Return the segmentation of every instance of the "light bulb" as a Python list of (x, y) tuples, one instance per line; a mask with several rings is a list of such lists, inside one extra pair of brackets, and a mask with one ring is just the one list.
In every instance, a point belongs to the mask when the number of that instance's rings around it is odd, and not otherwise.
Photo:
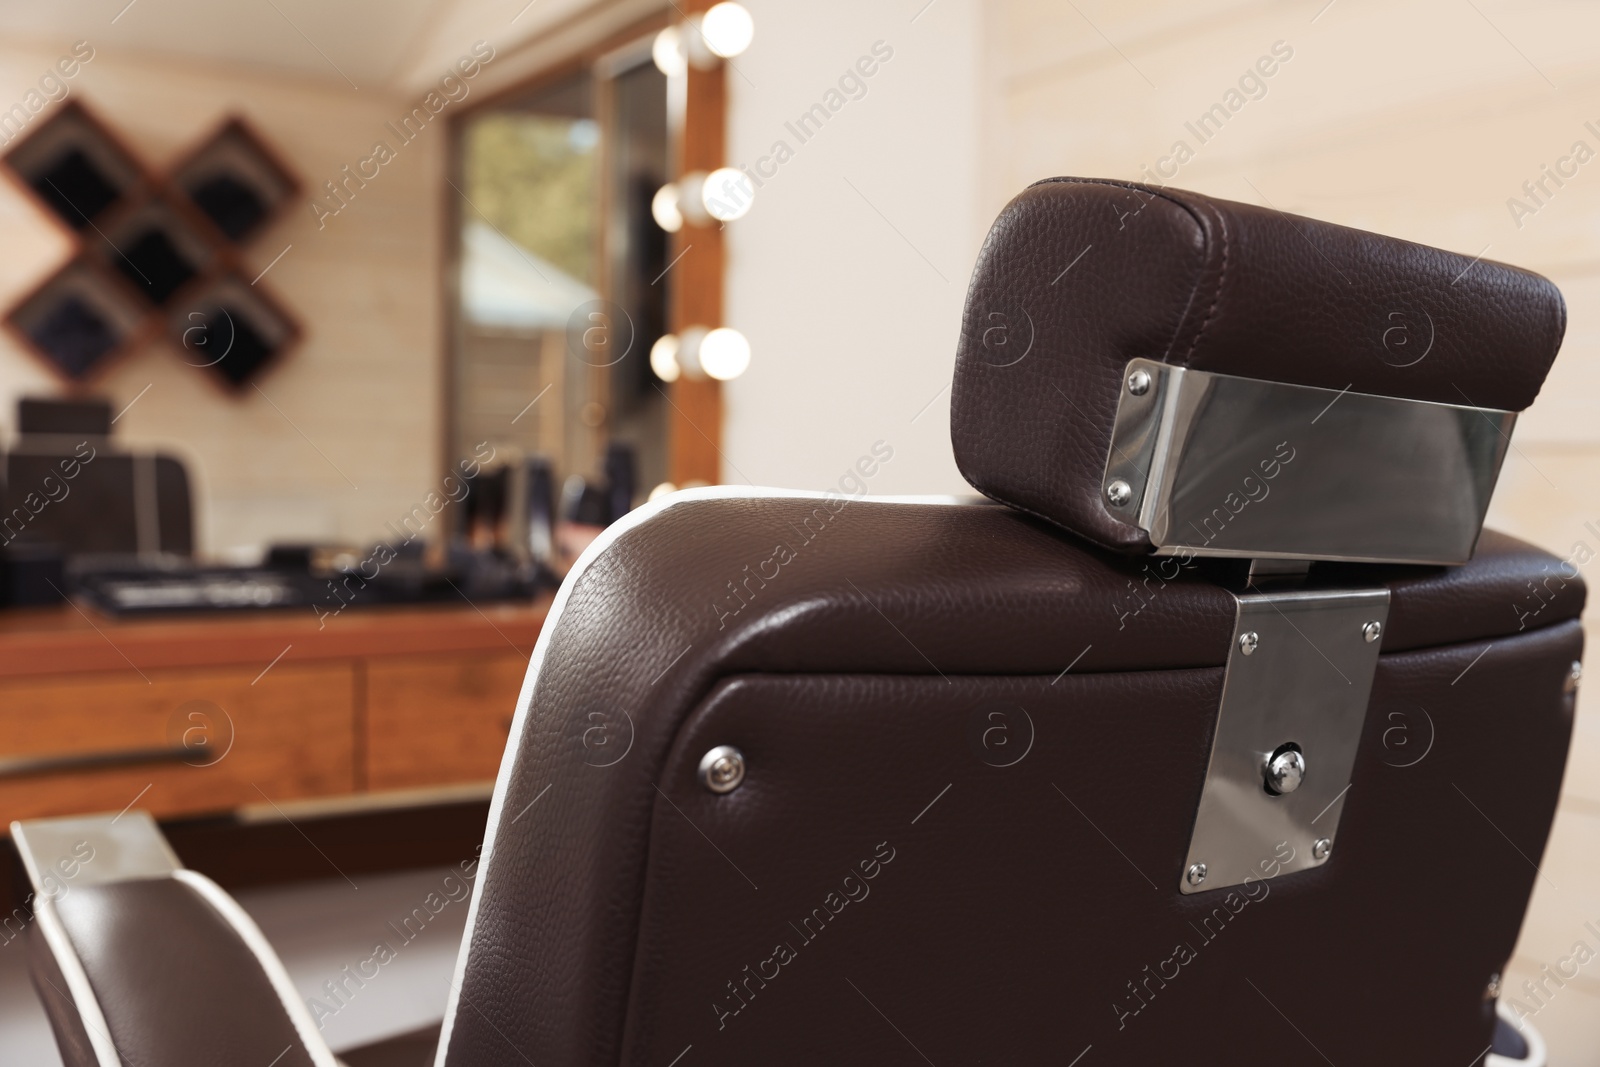
[(675, 233), (681, 229), (684, 223), (684, 217), (679, 205), (679, 192), (676, 184), (668, 183), (660, 188), (652, 199), (651, 212), (656, 223), (666, 232)]
[(688, 71), (688, 59), (682, 38), (677, 28), (669, 26), (658, 33), (652, 45), (652, 58), (657, 68), (669, 78), (683, 77)]
[(754, 29), (752, 16), (746, 8), (735, 2), (722, 2), (714, 5), (704, 14), (700, 30), (710, 51), (723, 58), (732, 58), (745, 52), (752, 42)]
[(658, 378), (669, 383), (677, 380), (681, 373), (678, 357), (681, 342), (675, 334), (666, 334), (658, 339), (652, 346), (650, 353), (650, 366)]
[(704, 16), (700, 14), (695, 14), (688, 17), (679, 30), (687, 64), (695, 70), (708, 72), (716, 69), (724, 63), (724, 58), (712, 51), (702, 29)]
[(706, 211), (711, 217), (723, 221), (731, 221), (742, 217), (748, 213), (753, 202), (754, 186), (748, 175), (733, 167), (722, 167), (708, 174), (700, 185), (700, 196)]
[(737, 378), (748, 368), (751, 358), (750, 342), (738, 331), (724, 326), (710, 331), (699, 344), (698, 360), (705, 373), (714, 379), (725, 381)]
[(703, 381), (708, 377), (700, 360), (701, 346), (709, 331), (704, 326), (692, 325), (679, 331), (677, 336), (678, 344), (675, 354), (675, 363), (680, 369), (684, 378), (694, 381)]
[(654, 502), (672, 493), (677, 491), (677, 486), (669, 481), (663, 481), (654, 487), (650, 492), (647, 498), (647, 502)]
[(714, 218), (707, 209), (705, 190), (708, 175), (702, 171), (695, 171), (681, 177), (676, 183), (677, 195), (677, 206), (685, 221), (696, 226), (706, 226), (713, 222)]

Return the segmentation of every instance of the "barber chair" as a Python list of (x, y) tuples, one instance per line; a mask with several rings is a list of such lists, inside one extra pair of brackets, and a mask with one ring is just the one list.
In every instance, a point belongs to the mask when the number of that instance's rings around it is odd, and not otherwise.
[[(1526, 271), (1250, 206), (1120, 182), (1060, 179), (1034, 184), (1004, 210), (982, 251), (968, 297), (951, 407), (959, 467), (991, 503), (932, 502), (724, 487), (677, 493), (610, 526), (565, 580), (532, 658), (502, 763), (437, 1059), (445, 1067), (582, 1065), (1100, 1063), (1504, 1064), (1540, 1061), (1538, 1038), (1497, 1018), (1497, 1003), (1560, 792), (1579, 672), (1583, 586), (1573, 565), (1481, 526), (1518, 411), (1531, 404), (1561, 343), (1565, 306), (1552, 284)], [(225, 892), (175, 861), (146, 817), (13, 825), (38, 897), (33, 949), (39, 985), (68, 1065), (334, 1064), (270, 948)], [(892, 439), (863, 452), (862, 480), (893, 451)], [(56, 878), (87, 840), (95, 858)]]
[[(69, 557), (187, 557), (193, 550), (192, 496), (188, 473), (180, 458), (158, 452), (121, 450), (113, 444), (111, 407), (104, 401), (22, 398), (18, 405), (18, 440), (12, 450), (0, 457), (0, 542), (50, 547)], [(45, 602), (60, 601), (56, 594)]]

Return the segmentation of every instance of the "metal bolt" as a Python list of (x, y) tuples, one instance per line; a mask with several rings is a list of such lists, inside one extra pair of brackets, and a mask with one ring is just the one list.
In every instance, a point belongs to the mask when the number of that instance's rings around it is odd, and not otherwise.
[(1580, 687), (1582, 678), (1582, 665), (1580, 661), (1572, 661), (1569, 672), (1564, 684), (1564, 693), (1573, 693)]
[(1251, 631), (1240, 635), (1238, 641), (1239, 649), (1244, 656), (1249, 656), (1256, 650), (1259, 644), (1259, 638), (1257, 632)]
[(1382, 626), (1380, 622), (1373, 620), (1364, 624), (1361, 631), (1364, 639), (1368, 644), (1377, 641), (1382, 633)]
[(1319, 861), (1325, 861), (1331, 854), (1333, 843), (1330, 838), (1322, 838), (1313, 843), (1312, 853), (1315, 859)]
[(1270, 757), (1266, 764), (1264, 774), (1264, 785), (1268, 792), (1274, 795), (1285, 795), (1296, 791), (1302, 783), (1306, 770), (1306, 761), (1298, 748), (1285, 746), (1281, 748)]
[(1192, 887), (1198, 887), (1206, 880), (1208, 869), (1206, 863), (1194, 863), (1186, 871), (1186, 881)]
[(1502, 978), (1501, 973), (1497, 972), (1491, 975), (1486, 987), (1485, 994), (1485, 999), (1492, 1000), (1498, 999), (1501, 994), (1502, 982)]
[(746, 772), (746, 761), (739, 750), (730, 746), (718, 746), (709, 750), (702, 758), (699, 765), (699, 777), (703, 785), (713, 793), (724, 794), (737, 788), (743, 782)]
[(1106, 497), (1112, 506), (1121, 507), (1129, 503), (1132, 496), (1132, 489), (1127, 481), (1120, 479), (1115, 479), (1106, 488)]
[(1130, 375), (1127, 382), (1129, 392), (1135, 396), (1142, 396), (1148, 391), (1151, 384), (1151, 376), (1147, 371), (1137, 370)]

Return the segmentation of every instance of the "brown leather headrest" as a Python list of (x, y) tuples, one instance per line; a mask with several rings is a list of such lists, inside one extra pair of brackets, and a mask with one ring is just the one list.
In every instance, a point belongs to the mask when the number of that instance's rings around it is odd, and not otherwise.
[(970, 484), (990, 497), (1050, 520), (1102, 546), (1131, 553), (1151, 550), (1146, 532), (1107, 506), (1103, 482), (1127, 365), (1135, 358), (1242, 378), (1518, 412), (1534, 401), (1566, 328), (1564, 301), (1552, 282), (1525, 270), (1332, 224), (1167, 188), (1096, 179), (1055, 178), (1031, 186), (1004, 208), (980, 252), (967, 299), (952, 396), (952, 436), (957, 463)]

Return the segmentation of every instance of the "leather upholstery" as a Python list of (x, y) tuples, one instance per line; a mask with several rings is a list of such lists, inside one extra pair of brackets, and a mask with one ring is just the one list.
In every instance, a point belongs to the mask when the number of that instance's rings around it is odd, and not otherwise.
[(48, 1019), (64, 1067), (97, 1067), (95, 1052), (60, 967), (38, 927), (35, 923), (27, 929), (26, 940), (30, 978)]
[(1565, 325), (1565, 308), (1556, 286), (1528, 271), (1271, 210), (1171, 189), (1092, 179), (1058, 178), (1031, 185), (1000, 214), (983, 247), (969, 288), (952, 395), (952, 435), (957, 463), (969, 482), (988, 496), (1049, 519), (1103, 546), (1133, 553), (1150, 549), (1144, 532), (1112, 515), (1101, 500), (1101, 483), (1125, 364), (1136, 357), (1239, 376), (1447, 403), (1520, 410), (1532, 403), (1559, 348)]
[[(743, 676), (720, 684), (687, 722), (665, 766), (653, 821), (622, 1064), (664, 1064), (690, 1044), (700, 1065), (921, 1063), (907, 1040), (937, 1063), (1068, 1063), (1087, 1047), (1107, 1063), (1253, 1063), (1405, 1064), (1471, 1063), (1492, 1040), (1492, 1007), (1483, 990), (1510, 956), (1537, 872), (1499, 832), (1537, 861), (1557, 797), (1571, 720), (1560, 682), (1581, 644), (1576, 622), (1505, 640), (1469, 674), (1471, 693), (1449, 692), (1481, 645), (1384, 656), (1332, 862), (1240, 891), (1177, 893), (1221, 686), (1220, 669), (1028, 677)], [(1012, 767), (988, 766), (967, 743), (973, 711), (999, 699), (1027, 709), (1036, 732), (1031, 751)], [(731, 797), (713, 796), (694, 780), (698, 756), (714, 743), (739, 746), (751, 763), (747, 782)], [(1424, 743), (1420, 707), (1433, 709), (1436, 750), (1412, 767), (1382, 743), (1394, 712), (1409, 717), (1418, 756)], [(869, 881), (859, 861), (894, 854)]]
[[(1213, 570), (1149, 576), (1160, 563), (1096, 552), (1029, 517), (991, 505), (940, 506), (705, 493), (678, 496), (646, 520), (630, 518), (569, 586), (565, 604), (547, 625), (503, 769), (445, 1061), (453, 1067), (505, 1063), (666, 1064), (692, 1043), (696, 1062), (876, 1062), (910, 1054), (883, 1016), (953, 1060), (1067, 1058), (1108, 1036), (1112, 1002), (1147, 962), (1155, 967), (1214, 897), (1181, 897), (1175, 883), (1199, 793), (1235, 609)], [(1465, 688), (1448, 685), (1489, 640), (1518, 632), (1512, 605), (1556, 560), (1509, 538), (1486, 534), (1477, 560), (1457, 570), (1317, 568), (1386, 580), (1392, 591), (1391, 625), (1335, 864), (1284, 880), (1230, 947), (1206, 955), (1209, 972), (1127, 1043), (1132, 1051), (1185, 1055), (1199, 1032), (1228, 1049), (1247, 1031), (1219, 1032), (1220, 1020), (1250, 1018), (1275, 1040), (1282, 1024), (1237, 977), (1247, 974), (1301, 1026), (1314, 1017), (1330, 1051), (1351, 1049), (1347, 1019), (1329, 1025), (1318, 1001), (1349, 1009), (1400, 1000), (1466, 1060), (1488, 1043), (1492, 1019), (1480, 990), (1511, 950), (1533, 873), (1450, 784), (1457, 781), (1525, 854), (1538, 858), (1553, 811), (1572, 708), (1560, 685), (1578, 651), (1582, 582), (1570, 580), (1522, 636), (1496, 641)], [(872, 886), (886, 901), (845, 912), (816, 953), (804, 947), (773, 992), (719, 1030), (712, 1004), (855, 867), (884, 842), (900, 852)], [(964, 738), (975, 706), (995, 698), (1019, 702), (1035, 717), (1037, 749), (1010, 771), (983, 765)], [(1440, 754), (1405, 775), (1381, 762), (1386, 710), (1414, 702), (1435, 716)], [(695, 782), (695, 763), (710, 744), (737, 744), (750, 758), (750, 780), (719, 798)], [(1283, 978), (1282, 940), (1308, 943), (1315, 963)], [(1372, 977), (1416, 957), (1392, 989)], [(947, 783), (953, 787), (924, 820), (911, 822)]]
[[(130, 1067), (274, 1063), (275, 1067), (313, 1067), (313, 1062), (259, 962), (229, 924), (194, 890), (177, 879), (162, 878), (74, 887), (55, 902), (56, 912), (83, 966), (122, 1061)], [(59, 1041), (63, 1030), (83, 1032), (75, 1008), (58, 1017), (71, 1001), (45, 997)], [(95, 1063), (92, 1058), (68, 1062), (68, 1067)]]

